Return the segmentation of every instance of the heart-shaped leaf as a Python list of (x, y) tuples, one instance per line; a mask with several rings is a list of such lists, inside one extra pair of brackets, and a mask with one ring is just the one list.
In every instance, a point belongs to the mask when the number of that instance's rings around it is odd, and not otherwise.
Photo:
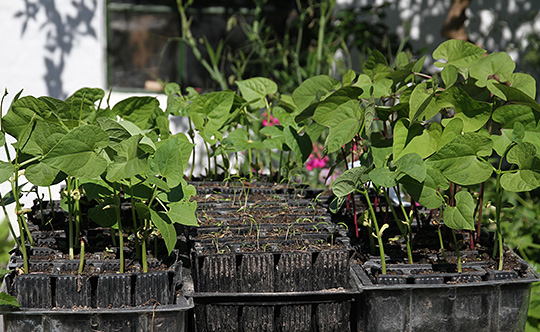
[(461, 191), (455, 194), (455, 198), (456, 206), (449, 206), (445, 208), (443, 215), (445, 225), (453, 229), (464, 230), (474, 230), (474, 220), (473, 213), (474, 215), (475, 204), (474, 199), (470, 193), (466, 191)]

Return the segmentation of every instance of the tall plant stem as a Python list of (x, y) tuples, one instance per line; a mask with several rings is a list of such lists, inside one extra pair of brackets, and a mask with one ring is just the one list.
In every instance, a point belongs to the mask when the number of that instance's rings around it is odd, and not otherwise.
[[(75, 179), (75, 188), (73, 189), (75, 204), (75, 212), (74, 210), (75, 218), (75, 238), (73, 239), (79, 239), (81, 235), (80, 232), (81, 215), (80, 204), (80, 195), (78, 192), (79, 184), (78, 179)], [(74, 193), (77, 192), (77, 194)]]
[(319, 22), (318, 39), (317, 43), (316, 64), (316, 68), (315, 75), (321, 75), (321, 67), (322, 57), (324, 42), (325, 31), (327, 22), (333, 9), (334, 0), (329, 1), (325, 1), (321, 2), (321, 6), (320, 11), (321, 14)]
[[(408, 234), (408, 239), (405, 240), (410, 248), (410, 243), (412, 242), (412, 238), (411, 221), (408, 214), (406, 212), (401, 199), (401, 194), (399, 188), (399, 186), (396, 187), (396, 192), (401, 209), (404, 216)], [(411, 258), (412, 260), (412, 255)]]
[(121, 215), (120, 213), (121, 203), (120, 198), (117, 193), (116, 184), (113, 184), (114, 197), (115, 203), (115, 211), (118, 228), (119, 244), (119, 245), (120, 273), (124, 273), (124, 251), (123, 253), (124, 243), (122, 225)]
[(445, 250), (442, 235), (441, 230), (441, 226), (439, 225), (438, 224), (437, 228), (439, 240), (441, 251), (441, 252), (443, 256), (444, 261), (447, 261), (446, 251)]
[(281, 179), (282, 161), (283, 161), (283, 149), (280, 149), (280, 152), (279, 163), (276, 182), (279, 183), (280, 183)]
[(496, 223), (497, 245), (494, 249), (498, 249), (498, 256), (499, 260), (498, 269), (501, 270), (503, 269), (503, 259), (504, 253), (503, 242), (503, 238), (501, 230), (501, 217), (502, 195), (502, 189), (500, 181), (501, 173), (497, 171), (496, 184)]
[(479, 243), (480, 241), (481, 230), (482, 218), (483, 199), (484, 193), (484, 184), (483, 182), (480, 186), (479, 200), (478, 203), (478, 222), (477, 227), (476, 242)]
[(132, 218), (134, 235), (134, 239), (136, 247), (136, 258), (141, 259), (141, 248), (138, 237), (138, 226), (136, 213), (135, 206), (135, 202), (133, 196), (133, 189), (134, 188), (130, 187), (130, 199)]
[(48, 186), (49, 201), (50, 203), (51, 215), (53, 219), (55, 218), (54, 203), (52, 197), (51, 186)]
[(460, 252), (459, 244), (456, 237), (455, 233), (453, 229), (451, 229), (451, 231), (456, 249), (456, 255), (457, 261), (458, 273), (462, 273), (461, 259)]
[(28, 259), (26, 248), (26, 244), (24, 226), (24, 219), (23, 221), (24, 216), (22, 213), (21, 205), (20, 204), (18, 191), (17, 186), (12, 184), (12, 188), (13, 192), (16, 202), (16, 209), (17, 213), (16, 213), (19, 230), (20, 242), (21, 246), (19, 247), (23, 257), (24, 265), (23, 265), (25, 274), (29, 272)]
[(69, 259), (72, 260), (74, 259), (74, 240), (73, 217), (73, 205), (71, 192), (72, 192), (71, 184), (72, 180), (69, 176), (66, 180), (67, 184), (67, 193), (68, 215), (68, 251)]
[(148, 236), (147, 229), (148, 221), (146, 218), (143, 222), (144, 226), (143, 227), (143, 232), (141, 242), (141, 258), (143, 270), (143, 274), (148, 272), (147, 253), (147, 246)]
[(380, 234), (379, 228), (375, 212), (371, 203), (367, 189), (361, 191), (361, 192), (365, 197), (368, 203), (368, 205), (371, 215), (376, 234), (379, 247), (379, 251), (381, 259), (381, 262), (382, 274), (386, 274), (386, 264), (384, 248), (382, 238), (382, 234)]
[[(8, 226), (12, 236), (15, 240), (17, 246), (21, 252), (23, 259), (23, 268), (25, 273), (29, 273), (28, 266), (28, 258), (26, 249), (24, 236), (21, 223), (19, 219), (19, 215), (17, 212), (17, 222), (18, 222), (20, 238), (17, 237), (15, 231), (12, 226), (6, 209), (4, 200), (0, 196), (0, 202), (2, 206), (3, 211), (7, 221)], [(16, 198), (17, 206), (18, 204), (18, 199)], [(13, 197), (18, 197), (17, 195)], [(19, 209), (16, 210), (19, 211)], [(13, 184), (12, 187), (13, 189)]]
[(398, 217), (393, 205), (392, 204), (389, 196), (386, 190), (384, 189), (383, 188), (384, 195), (392, 214), (401, 233), (405, 240), (407, 250), (408, 260), (409, 264), (413, 264), (413, 260), (411, 247), (409, 239), (407, 230), (401, 222)]
[(209, 145), (205, 140), (204, 144), (207, 152), (207, 164), (208, 162), (207, 169), (207, 176), (213, 177), (209, 175), (211, 175), (211, 164), (210, 149)]

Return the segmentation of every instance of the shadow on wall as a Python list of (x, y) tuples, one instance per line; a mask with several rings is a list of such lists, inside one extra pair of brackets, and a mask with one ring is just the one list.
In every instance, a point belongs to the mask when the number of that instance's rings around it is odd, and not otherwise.
[[(24, 37), (28, 24), (40, 24), (40, 29), (46, 31), (46, 40), (45, 47), (47, 56), (44, 59), (46, 70), (44, 78), (47, 88), (49, 96), (63, 99), (67, 97), (67, 93), (63, 90), (62, 75), (64, 69), (66, 57), (70, 55), (72, 49), (77, 38), (89, 36), (97, 40), (97, 34), (91, 25), (92, 20), (96, 12), (98, 0), (81, 0), (57, 1), (61, 3), (62, 12), (58, 10), (56, 0), (24, 0), (24, 10), (16, 13), (14, 16), (22, 21), (21, 38), (25, 38)], [(46, 18), (43, 22), (38, 21), (38, 14), (43, 11)], [(75, 15), (65, 15), (66, 9), (75, 13)], [(39, 14), (40, 20), (43, 14)], [(70, 5), (72, 8), (65, 8)]]

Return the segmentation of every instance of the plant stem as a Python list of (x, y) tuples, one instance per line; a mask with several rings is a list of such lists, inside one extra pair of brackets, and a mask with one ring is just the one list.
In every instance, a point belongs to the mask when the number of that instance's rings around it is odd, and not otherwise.
[(377, 221), (376, 215), (372, 205), (368, 194), (368, 190), (366, 189), (367, 190), (362, 190), (361, 193), (365, 196), (368, 203), (368, 205), (372, 218), (376, 233), (379, 246), (379, 251), (381, 259), (382, 274), (386, 274), (386, 263), (383, 243), (382, 238), (382, 234), (379, 233), (379, 227)]
[(398, 227), (404, 238), (407, 250), (408, 260), (409, 264), (413, 264), (413, 260), (411, 247), (409, 239), (407, 232), (407, 229), (404, 228), (399, 219), (393, 205), (392, 204), (389, 196), (386, 190), (383, 190), (386, 200)]
[(136, 247), (136, 258), (141, 259), (141, 250), (138, 237), (138, 227), (136, 213), (135, 206), (135, 202), (133, 196), (133, 189), (134, 188), (130, 187), (131, 194), (130, 196), (130, 200), (132, 217), (134, 234), (134, 240)]
[(459, 244), (456, 237), (455, 233), (453, 229), (451, 229), (451, 231), (456, 249), (457, 265), (458, 269), (458, 273), (462, 273), (461, 259), (460, 252)]
[(143, 273), (147, 273), (148, 271), (147, 256), (147, 247), (148, 235), (147, 230), (148, 220), (145, 219), (143, 222), (144, 223), (143, 230), (143, 235), (141, 241), (141, 257), (143, 269)]
[(437, 228), (439, 240), (441, 251), (444, 260), (447, 261), (446, 251), (445, 250), (442, 235), (441, 230), (441, 226), (439, 225), (438, 224)]
[(85, 247), (85, 243), (83, 239), (81, 239), (80, 242), (80, 260), (79, 264), (78, 273), (81, 274), (83, 273), (84, 265)]
[(73, 226), (73, 205), (71, 193), (71, 177), (66, 178), (67, 186), (67, 193), (68, 215), (68, 242), (69, 250), (68, 248), (69, 259), (72, 260), (74, 259), (74, 236), (73, 231), (74, 233)]
[(123, 253), (124, 243), (123, 236), (122, 223), (120, 211), (121, 205), (120, 197), (118, 195), (116, 187), (116, 184), (113, 184), (114, 197), (115, 203), (115, 212), (118, 226), (119, 244), (119, 249), (120, 269), (119, 273), (124, 273), (124, 251)]

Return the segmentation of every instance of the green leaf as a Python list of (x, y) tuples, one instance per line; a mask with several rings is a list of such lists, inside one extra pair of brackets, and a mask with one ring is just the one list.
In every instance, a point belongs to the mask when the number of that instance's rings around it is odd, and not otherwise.
[(396, 180), (398, 173), (391, 171), (388, 167), (383, 167), (376, 168), (369, 172), (369, 177), (372, 182), (379, 187), (383, 187), (388, 188), (393, 187), (397, 185)]
[[(100, 179), (98, 180), (87, 180), (80, 183), (80, 187), (84, 190), (84, 195), (90, 200), (94, 200), (100, 198), (110, 197), (113, 193), (113, 188), (106, 182)], [(146, 199), (150, 196), (145, 196)]]
[(371, 78), (374, 83), (380, 80), (380, 79), (388, 77), (390, 73), (390, 69), (387, 61), (384, 55), (379, 51), (375, 49), (371, 51), (371, 52), (363, 66), (363, 72)]
[(417, 119), (424, 120), (430, 119), (438, 113), (441, 107), (437, 103), (435, 98), (434, 100), (434, 94), (427, 91), (427, 83), (424, 82), (417, 85), (414, 89), (410, 97), (409, 103), (410, 107), (409, 113), (409, 117), (414, 123)]
[(486, 51), (471, 43), (461, 40), (451, 39), (440, 44), (433, 52), (433, 58), (437, 60), (441, 59), (446, 60), (446, 63), (439, 62), (435, 62), (435, 67), (444, 67), (452, 65), (459, 69), (467, 69), (482, 57)]
[(283, 126), (268, 126), (261, 129), (259, 132), (267, 137), (263, 142), (267, 148), (272, 149), (283, 149), (283, 144), (285, 144), (285, 139), (283, 130)]
[(284, 137), (285, 142), (290, 149), (295, 153), (297, 157), (302, 163), (306, 162), (310, 155), (312, 151), (313, 145), (312, 147), (312, 142), (310, 138), (307, 134), (299, 135), (294, 128), (290, 127), (285, 127), (283, 131)]
[(92, 125), (83, 125), (76, 128), (64, 135), (58, 143), (47, 153), (42, 161), (52, 167), (58, 169), (71, 176), (83, 178), (94, 178), (100, 175), (105, 171), (107, 164), (104, 158), (97, 154), (96, 150), (107, 146), (109, 142), (108, 135), (99, 127)]
[(479, 59), (475, 65), (470, 67), (469, 71), (470, 77), (477, 79), (475, 83), (478, 87), (486, 87), (488, 79), (494, 79), (500, 82), (505, 82), (510, 80), (516, 64), (506, 52), (499, 52), (497, 53), (493, 53)]
[(0, 306), (3, 305), (11, 306), (16, 307), (21, 307), (16, 299), (16, 298), (4, 292), (0, 292)]
[(14, 176), (15, 169), (13, 165), (9, 162), (0, 161), (0, 183), (3, 183), (7, 181), (13, 174)]
[(420, 182), (424, 181), (426, 174), (426, 166), (422, 158), (418, 154), (414, 153), (404, 154), (399, 160), (395, 162), (396, 167), (396, 171), (400, 176), (407, 175), (416, 180)]
[(106, 179), (111, 182), (115, 182), (124, 179), (130, 178), (136, 175), (143, 173), (147, 165), (148, 154), (139, 148), (139, 142), (143, 136), (137, 135), (131, 137), (116, 145), (114, 148), (116, 155), (114, 155), (113, 160), (107, 169)]
[(449, 206), (445, 208), (443, 215), (445, 225), (453, 229), (464, 230), (474, 230), (474, 220), (473, 213), (474, 215), (475, 204), (474, 199), (470, 193), (466, 191), (459, 191), (455, 196), (456, 206)]
[(179, 133), (179, 134), (172, 136), (166, 140), (158, 142), (156, 151), (153, 157), (149, 159), (149, 163), (148, 165), (151, 175), (160, 175), (166, 178), (167, 183), (170, 188), (175, 187), (180, 184), (180, 182), (183, 177), (183, 173), (187, 167), (192, 150), (194, 145), (189, 142), (187, 138), (183, 133)]
[(159, 107), (159, 101), (153, 97), (132, 97), (121, 101), (112, 108), (113, 112), (121, 117), (125, 120), (127, 120), (133, 123), (141, 129), (152, 129), (154, 126), (156, 118), (163, 113)]
[[(82, 88), (66, 99), (66, 104), (71, 107), (65, 109), (67, 112), (60, 111), (59, 115), (62, 119), (70, 121), (72, 119), (78, 122), (82, 121), (86, 123), (91, 123), (95, 120), (97, 112), (97, 107), (95, 103), (103, 98), (105, 94), (103, 90), (98, 88)], [(68, 126), (71, 128), (74, 126)]]
[(416, 123), (407, 128), (408, 122), (404, 119), (395, 122), (394, 132), (393, 153), (395, 162), (398, 160), (404, 155), (411, 153), (417, 153), (422, 159), (426, 158), (436, 152), (437, 146), (442, 133), (442, 127), (437, 123), (431, 123), (429, 129), (424, 129), (420, 124)]
[(375, 106), (373, 102), (370, 102), (364, 111), (364, 119), (365, 123), (364, 126), (367, 137), (371, 137), (371, 130), (375, 117), (376, 109), (375, 111)]
[(167, 214), (172, 222), (188, 226), (198, 226), (198, 221), (195, 215), (197, 205), (196, 201), (191, 202), (185, 199), (180, 201), (168, 204), (169, 211)]
[(536, 128), (535, 116), (530, 106), (514, 104), (508, 104), (495, 109), (492, 116), (493, 120), (501, 124), (503, 128), (507, 128), (509, 129), (513, 128), (515, 123), (518, 122), (522, 124), (526, 129), (532, 129)]
[(30, 183), (37, 186), (47, 187), (60, 182), (65, 178), (65, 174), (61, 173), (59, 170), (54, 168), (43, 162), (38, 163), (30, 165), (25, 169), (25, 176)]
[(453, 118), (447, 122), (437, 146), (437, 151), (438, 151), (447, 144), (453, 140), (453, 139), (461, 134), (463, 130), (463, 120), (459, 118)]
[(220, 91), (198, 96), (193, 102), (188, 111), (189, 115), (193, 122), (197, 130), (199, 130), (204, 139), (211, 144), (215, 144), (220, 136), (220, 130), (229, 119), (229, 115), (235, 101), (235, 93), (231, 91)]
[(97, 224), (103, 227), (109, 228), (113, 227), (117, 228), (116, 210), (114, 198), (107, 197), (100, 201), (98, 205), (93, 207), (89, 209), (88, 214), (89, 218)]
[(532, 108), (536, 112), (535, 116), (536, 121), (537, 123), (540, 116), (540, 105), (533, 99), (527, 94), (523, 92), (517, 88), (507, 86), (503, 84), (495, 83), (495, 86), (506, 96), (506, 100), (512, 103), (526, 105)]
[(449, 183), (439, 171), (429, 167), (426, 167), (426, 176), (423, 182), (420, 182), (408, 176), (401, 178), (399, 182), (402, 183), (405, 189), (414, 200), (423, 206), (429, 209), (434, 209), (438, 208), (444, 204), (444, 200), (438, 193), (439, 189), (443, 191), (448, 189)]
[(463, 186), (471, 185), (485, 182), (491, 175), (493, 171), (492, 165), (486, 161), (479, 158), (483, 157), (487, 157), (491, 155), (493, 143), (489, 137), (480, 133), (466, 133), (456, 137), (438, 151), (426, 161), (428, 165), (438, 170), (450, 181)]
[(222, 144), (231, 146), (234, 152), (241, 151), (251, 149), (264, 149), (265, 147), (264, 143), (260, 141), (254, 141), (249, 139), (248, 132), (244, 129), (240, 128), (232, 131), (228, 135), (222, 142)]
[(175, 228), (173, 224), (167, 215), (163, 212), (156, 212), (154, 209), (150, 209), (151, 220), (155, 226), (159, 231), (166, 245), (169, 256), (176, 245), (177, 239), (177, 234)]
[(530, 75), (523, 73), (513, 73), (510, 79), (510, 83), (511, 87), (515, 88), (521, 91), (532, 99), (535, 99), (536, 95), (536, 80)]
[[(476, 131), (484, 126), (490, 118), (492, 110), (492, 104), (485, 102), (477, 101), (471, 98), (463, 89), (454, 86), (442, 93), (438, 99), (438, 104), (440, 108), (449, 107), (454, 108), (455, 114), (455, 118), (459, 118), (463, 120), (463, 132), (469, 132)], [(447, 122), (443, 121), (443, 125)]]
[(299, 87), (294, 90), (292, 96), (294, 102), (299, 110), (303, 110), (313, 103), (321, 101), (328, 93), (340, 88), (341, 84), (338, 80), (326, 75), (321, 75), (309, 78), (302, 83)]
[[(325, 146), (329, 153), (335, 152), (357, 135), (362, 127), (364, 116), (358, 100), (343, 96), (332, 96), (317, 105), (313, 116), (313, 120), (320, 124), (330, 128), (329, 134), (326, 141)], [(361, 90), (357, 88), (351, 88), (354, 89)]]
[(277, 93), (278, 89), (277, 84), (271, 80), (263, 77), (256, 77), (241, 81), (236, 81), (242, 96), (246, 100), (255, 108), (264, 108), (266, 105), (264, 99), (268, 95), (273, 95)]
[(445, 85), (445, 88), (448, 89), (454, 85), (458, 78), (458, 71), (456, 67), (452, 65), (445, 66), (441, 73), (441, 78), (442, 78)]
[(373, 82), (369, 76), (365, 74), (361, 74), (358, 79), (354, 86), (361, 88), (363, 91), (362, 95), (360, 95), (360, 98), (368, 99), (372, 97), (375, 98), (379, 98), (391, 95), (392, 91), (391, 89), (393, 84), (392, 80), (388, 78), (384, 78), (380, 79), (376, 82)]
[(503, 189), (514, 192), (532, 191), (540, 186), (540, 173), (538, 172), (540, 169), (540, 159), (536, 156), (537, 152), (535, 146), (530, 143), (525, 142), (516, 145), (509, 150), (507, 156), (507, 162), (518, 165), (519, 169), (515, 172), (502, 174), (500, 181)]
[(356, 77), (356, 73), (354, 70), (350, 69), (343, 75), (342, 79), (343, 87), (352, 85)]
[(332, 190), (334, 194), (338, 197), (345, 197), (354, 192), (357, 188), (361, 188), (369, 179), (367, 175), (367, 168), (362, 166), (360, 167), (356, 167), (345, 171), (336, 179), (332, 185)]

